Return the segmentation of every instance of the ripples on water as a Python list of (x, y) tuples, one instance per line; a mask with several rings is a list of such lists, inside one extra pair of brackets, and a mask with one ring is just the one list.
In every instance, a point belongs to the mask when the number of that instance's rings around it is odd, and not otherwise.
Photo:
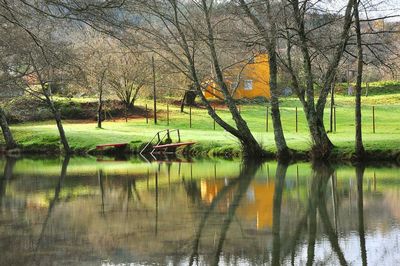
[(0, 264), (5, 265), (258, 265), (350, 264), (355, 265), (400, 265), (400, 208), (400, 169), (393, 167), (362, 167), (317, 165), (313, 167), (307, 163), (280, 165), (273, 161), (259, 165), (242, 165), (240, 161), (204, 160), (148, 163), (135, 158), (127, 161), (98, 161), (94, 158), (74, 158), (62, 160), (38, 159), (8, 159), (0, 160), (0, 167), (4, 170), (0, 180)]

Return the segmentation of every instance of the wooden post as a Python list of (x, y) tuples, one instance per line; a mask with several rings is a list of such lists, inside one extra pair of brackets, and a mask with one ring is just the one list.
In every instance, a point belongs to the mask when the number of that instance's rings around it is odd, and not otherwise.
[(377, 132), (376, 131), (375, 118), (375, 106), (373, 106), (372, 109), (372, 114), (373, 118), (372, 116), (373, 122), (373, 133)]
[(157, 113), (156, 96), (156, 84), (155, 73), (155, 69), (154, 56), (152, 56), (152, 63), (153, 79), (153, 95), (154, 111), (154, 124), (157, 124)]
[(167, 138), (170, 139), (170, 132), (168, 128), (167, 131)]
[(169, 105), (167, 102), (167, 124), (169, 127)]
[(157, 133), (158, 141), (159, 143), (160, 141), (160, 137), (159, 133)]
[(298, 131), (298, 109), (299, 108), (295, 107), (295, 116), (296, 130), (296, 134)]
[(146, 124), (148, 124), (148, 108), (147, 103), (145, 107), (146, 111), (145, 109)]
[(266, 132), (270, 131), (269, 130), (269, 108), (267, 105), (266, 116)]
[(125, 121), (128, 122), (128, 109), (129, 108), (125, 107)]
[(178, 128), (177, 130), (178, 138), (178, 142), (181, 142), (180, 132)]
[(336, 108), (334, 105), (333, 109), (334, 113), (334, 131), (336, 134)]
[(192, 108), (193, 107), (189, 106), (189, 125), (191, 129), (192, 127)]
[[(213, 129), (216, 130), (216, 122), (213, 118)], [(214, 107), (214, 113), (216, 110), (215, 105)]]

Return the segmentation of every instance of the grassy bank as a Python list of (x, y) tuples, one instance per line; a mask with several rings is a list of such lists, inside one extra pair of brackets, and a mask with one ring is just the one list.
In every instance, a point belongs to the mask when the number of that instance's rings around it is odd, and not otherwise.
[[(92, 152), (97, 144), (130, 142), (130, 152), (137, 152), (143, 144), (149, 141), (157, 131), (169, 128), (180, 128), (183, 141), (197, 141), (190, 149), (191, 154), (232, 155), (240, 155), (240, 148), (237, 140), (218, 126), (214, 129), (214, 123), (205, 110), (200, 108), (192, 108), (192, 125), (190, 129), (190, 120), (189, 109), (185, 109), (185, 113), (180, 113), (179, 106), (169, 106), (169, 125), (167, 125), (166, 104), (158, 104), (158, 124), (154, 125), (151, 117), (147, 125), (145, 117), (132, 119), (127, 122), (123, 120), (105, 121), (103, 129), (97, 129), (95, 122), (64, 121), (65, 129), (72, 148), (75, 152), (82, 153)], [(400, 93), (391, 95), (363, 97), (363, 121), (364, 141), (367, 151), (377, 156), (384, 157), (397, 157), (400, 150)], [(28, 152), (60, 152), (60, 147), (56, 127), (53, 121), (42, 121), (44, 122), (21, 123), (12, 126), (12, 130), (23, 151)], [(353, 97), (338, 96), (336, 100), (336, 131), (329, 134), (336, 148), (334, 153), (335, 157), (348, 158), (354, 150), (354, 116)], [(298, 100), (290, 97), (282, 101), (281, 106), (282, 120), (286, 137), (289, 147), (297, 151), (301, 154), (305, 154), (310, 148), (310, 140), (305, 118)], [(271, 118), (268, 119), (268, 133), (266, 122), (266, 105), (254, 105), (248, 104), (240, 107), (242, 113), (253, 133), (267, 151), (275, 152), (272, 123)], [(217, 108), (217, 112), (226, 120), (231, 121), (229, 112), (223, 108)], [(326, 110), (325, 123), (329, 130), (329, 114), (330, 110), (329, 105)], [(375, 110), (375, 133), (373, 133), (372, 114), (373, 105)], [(145, 101), (139, 101), (138, 106), (145, 105)], [(296, 106), (298, 121), (296, 133)]]

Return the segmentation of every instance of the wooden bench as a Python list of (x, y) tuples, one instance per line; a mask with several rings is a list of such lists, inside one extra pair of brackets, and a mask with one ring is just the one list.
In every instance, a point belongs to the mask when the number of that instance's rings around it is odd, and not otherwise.
[(127, 143), (117, 143), (115, 144), (107, 144), (97, 145), (96, 148), (98, 150), (102, 150), (107, 147), (122, 148), (126, 147), (129, 144)]

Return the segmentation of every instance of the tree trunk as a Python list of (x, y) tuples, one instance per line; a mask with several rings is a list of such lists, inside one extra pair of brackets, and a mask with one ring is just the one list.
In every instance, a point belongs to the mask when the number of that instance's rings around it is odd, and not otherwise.
[(102, 97), (103, 91), (104, 90), (100, 89), (99, 94), (97, 116), (97, 124), (98, 128), (102, 128), (102, 124), (103, 114), (102, 116), (103, 110), (103, 101)]
[(236, 125), (236, 127), (239, 133), (237, 137), (241, 143), (243, 151), (243, 155), (246, 157), (250, 157), (255, 158), (265, 157), (266, 153), (254, 137), (251, 132), (246, 122), (242, 117), (239, 112), (235, 102), (231, 95), (225, 82), (223, 73), (219, 63), (218, 56), (214, 41), (213, 29), (211, 23), (210, 14), (205, 0), (202, 1), (204, 9), (207, 26), (208, 34), (208, 45), (210, 49), (211, 57), (213, 64), (218, 84), (222, 91), (226, 105), (227, 105), (229, 110)]
[(305, 111), (309, 129), (311, 135), (312, 143), (311, 154), (311, 158), (319, 160), (327, 159), (330, 155), (333, 147), (334, 147), (328, 136), (323, 122), (320, 117), (318, 117), (314, 109), (309, 110), (306, 106), (303, 111)]
[(359, 19), (358, 0), (354, 0), (354, 12), (357, 41), (357, 78), (356, 85), (355, 114), (355, 120), (356, 126), (355, 141), (356, 143), (355, 148), (356, 156), (358, 160), (362, 160), (365, 152), (362, 139), (362, 125), (361, 116), (362, 118), (361, 109), (361, 97), (363, 69), (363, 53), (361, 35), (360, 23)]
[[(256, 15), (252, 12), (248, 5), (244, 0), (240, 0), (240, 5), (246, 13), (256, 27), (263, 38), (266, 47), (267, 47), (269, 55), (270, 80), (271, 100), (271, 112), (274, 130), (275, 144), (277, 148), (277, 157), (284, 160), (290, 158), (290, 152), (287, 146), (283, 131), (280, 114), (279, 103), (279, 95), (277, 87), (277, 64), (276, 43), (277, 45), (276, 26), (275, 21), (271, 21), (271, 27), (269, 28), (263, 25)], [(271, 8), (269, 1), (267, 1), (267, 12), (270, 19), (273, 17), (271, 14), (272, 13)], [(270, 35), (267, 35), (269, 31)]]
[(299, 36), (301, 52), (303, 56), (303, 69), (305, 73), (306, 85), (306, 102), (301, 98), (306, 114), (313, 143), (312, 151), (312, 157), (320, 159), (325, 159), (329, 156), (333, 146), (327, 135), (323, 122), (324, 111), (327, 97), (331, 89), (338, 65), (343, 54), (349, 38), (349, 31), (352, 20), (352, 16), (353, 0), (348, 0), (344, 17), (343, 28), (341, 32), (340, 44), (336, 48), (333, 58), (328, 66), (324, 80), (324, 85), (320, 93), (317, 103), (315, 105), (314, 92), (314, 81), (311, 56), (309, 48), (309, 39), (307, 35), (304, 16), (305, 16), (299, 1), (290, 1), (293, 8), (295, 21), (297, 25), (296, 30)]
[(70, 148), (61, 120), (61, 116), (58, 110), (55, 111), (54, 115), (59, 133), (60, 137), (60, 140), (63, 146), (64, 150), (66, 154), (71, 154), (72, 152), (72, 150)]
[(180, 110), (182, 114), (184, 111), (185, 101), (187, 94), (187, 92), (185, 92), (181, 102)]
[(195, 104), (195, 100), (197, 95), (196, 94), (193, 90), (190, 90), (186, 92), (185, 103), (188, 106), (194, 106)]
[(72, 149), (71, 151), (65, 132), (62, 123), (61, 115), (59, 111), (54, 105), (54, 104), (50, 98), (45, 91), (45, 95), (46, 101), (49, 107), (53, 114), (59, 133), (61, 144), (63, 145), (64, 151), (67, 155), (71, 154), (72, 153)]
[(268, 46), (269, 54), (270, 79), (271, 101), (271, 112), (273, 124), (274, 132), (275, 143), (277, 150), (277, 155), (278, 159), (287, 160), (290, 156), (290, 152), (286, 142), (281, 121), (281, 118), (279, 106), (279, 95), (277, 85), (277, 62), (276, 47), (275, 30), (271, 30), (271, 39)]
[(10, 130), (6, 117), (6, 116), (3, 109), (0, 106), (0, 124), (2, 131), (6, 144), (6, 149), (9, 150), (17, 148), (17, 145)]

